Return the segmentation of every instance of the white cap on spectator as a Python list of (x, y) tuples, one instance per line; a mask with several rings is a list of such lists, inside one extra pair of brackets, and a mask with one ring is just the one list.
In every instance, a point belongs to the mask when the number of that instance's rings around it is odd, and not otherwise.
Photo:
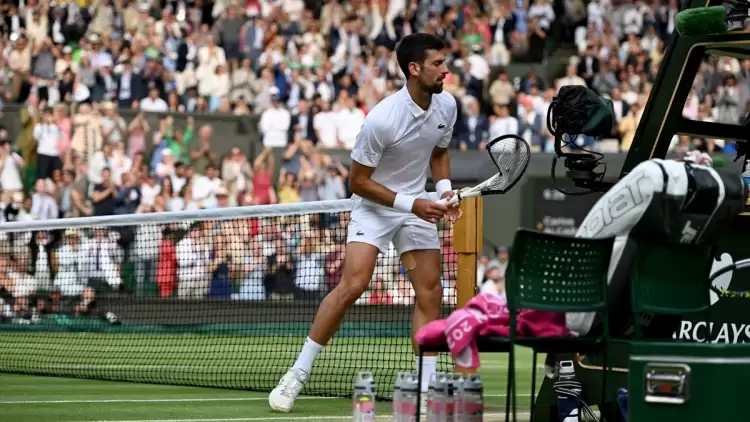
[(278, 96), (280, 93), (279, 89), (277, 87), (273, 86), (269, 89), (269, 94), (272, 96)]
[(73, 50), (71, 46), (67, 45), (61, 51), (65, 54), (71, 54)]
[(143, 2), (138, 5), (138, 10), (142, 12), (146, 12), (149, 11), (150, 7), (149, 7), (148, 3)]

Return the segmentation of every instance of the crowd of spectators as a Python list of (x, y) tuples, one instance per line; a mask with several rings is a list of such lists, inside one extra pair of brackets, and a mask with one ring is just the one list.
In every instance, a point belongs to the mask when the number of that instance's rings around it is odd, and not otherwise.
[[(23, 103), (19, 134), (0, 128), (0, 202), (3, 221), (146, 213), (347, 198), (346, 167), (328, 151), (351, 148), (368, 109), (403, 85), (403, 76), (395, 60), (394, 46), (402, 36), (421, 31), (437, 34), (450, 42), (450, 74), (443, 87), (457, 98), (461, 114), (454, 131), (454, 147), (460, 150), (480, 150), (489, 139), (513, 132), (528, 140), (534, 152), (551, 152), (553, 143), (545, 125), (548, 106), (561, 84), (586, 85), (614, 101), (617, 123), (609, 140), (578, 139), (584, 145), (604, 151), (628, 151), (678, 11), (676, 0), (659, 3), (568, 0), (554, 3), (548, 0), (490, 1), (361, 0), (312, 2), (300, 0), (165, 0), (81, 0), (62, 2), (30, 0), (0, 4), (0, 103)], [(343, 217), (295, 217), (282, 221), (205, 223), (195, 227), (154, 227), (0, 236), (0, 289), (19, 297), (47, 286), (77, 297), (91, 288), (130, 289), (137, 293), (180, 297), (305, 298), (325, 292), (334, 279), (326, 275), (342, 256)], [(686, 117), (735, 123), (745, 116), (750, 62), (721, 57), (706, 61), (684, 110)], [(219, 157), (212, 143), (212, 126), (176, 125), (171, 112), (256, 114), (264, 148), (257, 157), (248, 157), (237, 147)], [(397, 258), (386, 255), (363, 302), (407, 303), (413, 300)], [(569, 40), (578, 50), (563, 76), (551, 82), (533, 72), (512, 79), (505, 68), (517, 61), (539, 63), (549, 59), (553, 40)], [(196, 259), (210, 284), (179, 283), (183, 274), (180, 248), (202, 239), (205, 262)], [(720, 140), (675, 137), (674, 150), (730, 151), (733, 146)], [(502, 289), (502, 258), (489, 260), (481, 278)], [(443, 271), (447, 298), (454, 297), (455, 262)], [(135, 118), (124, 119), (122, 109), (140, 110)], [(216, 264), (221, 256), (231, 256), (231, 265)], [(147, 117), (161, 112), (155, 128)], [(289, 272), (285, 283), (281, 268)]]

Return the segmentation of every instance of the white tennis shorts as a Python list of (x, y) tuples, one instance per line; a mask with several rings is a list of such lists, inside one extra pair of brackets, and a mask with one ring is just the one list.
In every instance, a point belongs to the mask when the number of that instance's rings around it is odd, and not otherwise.
[(361, 242), (373, 245), (379, 249), (381, 253), (387, 253), (391, 241), (399, 254), (414, 250), (420, 250), (441, 249), (436, 225), (423, 220), (411, 213), (406, 213), (392, 209), (367, 204), (359, 202), (354, 206), (348, 227), (347, 243), (352, 242)]

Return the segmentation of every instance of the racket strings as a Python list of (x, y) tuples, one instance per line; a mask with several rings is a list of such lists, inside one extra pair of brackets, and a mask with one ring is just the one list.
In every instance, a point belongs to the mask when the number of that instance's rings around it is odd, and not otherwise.
[(514, 184), (524, 173), (530, 158), (530, 150), (526, 141), (521, 138), (508, 138), (492, 144), (489, 148), (490, 154), (499, 172), (488, 186), (493, 190), (505, 190)]

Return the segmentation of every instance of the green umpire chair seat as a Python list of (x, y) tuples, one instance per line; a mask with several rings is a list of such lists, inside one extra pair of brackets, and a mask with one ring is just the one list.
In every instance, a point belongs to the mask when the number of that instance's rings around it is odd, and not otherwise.
[[(606, 365), (606, 351), (608, 338), (607, 307), (607, 274), (614, 238), (596, 239), (585, 239), (542, 233), (530, 230), (521, 229), (516, 232), (506, 273), (506, 290), (510, 320), (510, 337), (488, 336), (477, 339), (478, 350), (483, 353), (508, 353), (509, 367), (506, 400), (506, 421), (510, 420), (511, 408), (515, 422), (516, 415), (514, 345), (532, 348), (534, 354), (534, 364), (532, 377), (531, 414), (533, 419), (533, 405), (536, 386), (536, 361), (538, 353), (572, 353), (604, 351)], [(532, 338), (518, 337), (516, 330), (519, 309), (530, 309), (555, 312), (597, 312), (603, 314), (604, 328), (602, 335), (595, 337)], [(437, 352), (448, 351), (447, 345), (433, 347), (420, 347), (420, 360), (424, 352)], [(603, 395), (606, 390), (606, 375), (603, 381)]]

